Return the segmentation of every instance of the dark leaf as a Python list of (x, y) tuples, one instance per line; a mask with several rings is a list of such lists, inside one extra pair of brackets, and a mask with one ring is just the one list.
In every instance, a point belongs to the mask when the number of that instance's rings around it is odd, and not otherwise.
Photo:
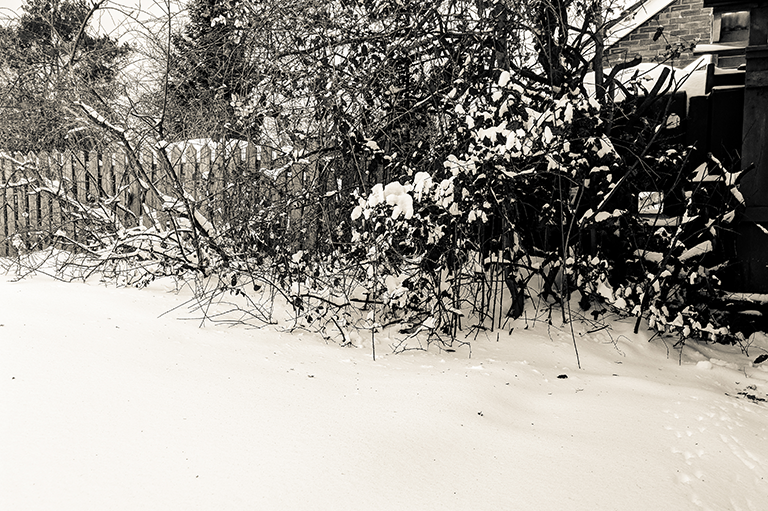
[(768, 360), (768, 354), (762, 354), (756, 358), (753, 363), (756, 365)]

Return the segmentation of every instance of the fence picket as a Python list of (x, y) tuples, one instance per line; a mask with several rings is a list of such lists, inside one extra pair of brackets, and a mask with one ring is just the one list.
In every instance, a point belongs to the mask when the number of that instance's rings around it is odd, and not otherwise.
[[(125, 175), (129, 177), (129, 186), (128, 197), (126, 205), (132, 215), (130, 224), (131, 228), (142, 224), (142, 207), (144, 200), (144, 190), (138, 178), (138, 173), (136, 169), (131, 171), (125, 167), (128, 170)], [(122, 161), (126, 163), (128, 156), (123, 148), (119, 148), (118, 151), (122, 156)]]
[[(71, 151), (67, 150), (63, 155), (63, 164), (61, 168), (62, 172), (61, 181), (62, 190), (66, 193), (73, 193), (76, 191), (75, 182), (73, 175), (73, 155)], [(62, 213), (62, 228), (67, 237), (71, 239), (75, 239), (75, 235), (74, 220), (70, 218), (66, 218)]]
[(129, 185), (125, 168), (125, 163), (124, 154), (120, 151), (111, 154), (111, 163), (114, 176), (116, 190), (115, 195), (117, 202), (117, 209), (116, 211), (118, 220), (126, 227), (130, 227), (129, 217), (127, 203), (128, 205), (128, 193)]
[(46, 191), (42, 190), (38, 193), (39, 197), (39, 211), (38, 224), (41, 231), (41, 238), (47, 238), (47, 233), (52, 233), (55, 228), (52, 225), (51, 211), (50, 207), (51, 195)]
[(212, 188), (210, 179), (211, 175), (211, 148), (206, 144), (199, 150), (199, 163), (198, 170), (199, 182), (197, 194), (198, 207), (205, 218), (211, 220), (212, 209), (210, 200)]
[(246, 167), (249, 172), (256, 172), (259, 168), (259, 147), (252, 143), (248, 143), (246, 147)]
[(7, 204), (5, 191), (7, 188), (8, 182), (5, 176), (5, 166), (8, 161), (5, 157), (0, 164), (0, 256), (8, 256), (8, 233), (6, 221), (7, 210), (11, 207)]
[(87, 204), (86, 181), (85, 153), (81, 151), (80, 152), (73, 154), (72, 167), (75, 186), (75, 197), (77, 198), (78, 202), (84, 205)]
[(183, 157), (183, 162), (181, 166), (182, 171), (180, 177), (181, 182), (185, 193), (197, 200), (197, 193), (196, 186), (197, 178), (196, 173), (197, 152), (194, 146), (190, 145), (185, 151)]
[(86, 178), (86, 187), (87, 199), (89, 203), (96, 200), (102, 196), (99, 176), (101, 171), (99, 161), (99, 156), (97, 150), (92, 150), (87, 155)]
[(171, 164), (171, 168), (166, 170), (163, 192), (169, 196), (176, 196), (174, 192), (176, 189), (176, 179), (180, 180), (183, 173), (182, 162), (182, 153), (180, 147), (173, 147), (169, 156)]
[(34, 233), (30, 242), (30, 248), (34, 249), (39, 248), (39, 243), (41, 238), (40, 233), (40, 228), (41, 226), (39, 217), (40, 199), (40, 194), (33, 190), (33, 185), (26, 185), (25, 196), (26, 196), (28, 217), (26, 218), (28, 230), (34, 232)]
[(213, 219), (216, 225), (219, 225), (222, 218), (224, 217), (223, 210), (225, 202), (224, 197), (225, 179), (224, 162), (224, 155), (219, 149), (213, 153), (213, 159), (209, 176), (212, 193), (211, 202), (211, 207)]
[(0, 257), (8, 256), (7, 242), (6, 221), (6, 204), (5, 193), (1, 191), (4, 190), (4, 187), (0, 189)]
[(51, 232), (50, 225), (50, 195), (41, 189), (45, 184), (44, 180), (49, 177), (49, 156), (47, 152), (41, 152), (36, 156), (35, 161), (37, 168), (37, 173), (40, 178), (37, 183), (37, 190), (39, 208), (38, 227), (41, 232), (41, 243), (47, 238), (46, 234)]
[[(160, 199), (152, 188), (144, 193), (142, 204), (143, 208), (142, 217), (142, 225), (146, 227), (158, 227), (157, 222), (164, 222), (159, 211), (161, 204)], [(141, 164), (144, 170), (145, 175), (154, 183), (155, 179), (154, 152), (146, 149), (141, 152)]]
[(6, 204), (6, 232), (7, 254), (10, 256), (17, 254), (13, 244), (14, 238), (17, 231), (16, 227), (17, 225), (17, 211), (15, 199), (15, 187), (11, 186), (6, 186), (4, 192)]
[[(17, 255), (16, 247), (42, 248), (51, 242), (58, 248), (72, 248), (65, 238), (81, 243), (88, 243), (87, 232), (93, 225), (80, 214), (95, 206), (111, 208), (121, 225), (126, 228), (138, 226), (155, 227), (162, 231), (170, 227), (168, 213), (163, 211), (165, 197), (159, 197), (151, 187), (148, 191), (137, 176), (145, 175), (164, 196), (178, 197), (184, 192), (208, 221), (207, 225), (218, 229), (224, 219), (240, 213), (230, 209), (244, 201), (259, 201), (264, 194), (268, 202), (291, 198), (287, 219), (289, 229), (306, 228), (308, 218), (318, 213), (303, 200), (304, 189), (315, 185), (314, 167), (305, 163), (288, 165), (289, 157), (267, 146), (218, 143), (170, 147), (167, 152), (172, 167), (166, 170), (162, 161), (153, 150), (146, 149), (140, 153), (141, 174), (131, 167), (124, 148), (112, 147), (104, 150), (51, 152), (25, 155), (0, 155), (0, 257)], [(304, 231), (311, 245), (317, 233), (311, 230)], [(244, 186), (234, 186), (244, 179), (253, 180)]]

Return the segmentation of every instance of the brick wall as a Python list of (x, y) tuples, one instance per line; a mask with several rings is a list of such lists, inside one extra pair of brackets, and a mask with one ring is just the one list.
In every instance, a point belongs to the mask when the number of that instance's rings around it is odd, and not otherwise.
[[(662, 62), (668, 44), (684, 43), (689, 46), (698, 39), (703, 45), (711, 42), (711, 22), (712, 8), (703, 8), (703, 0), (676, 0), (607, 50), (606, 59), (611, 66), (639, 55), (643, 57), (643, 62)], [(690, 51), (686, 51), (672, 64), (676, 67), (684, 67), (696, 58)], [(652, 41), (658, 27), (664, 27), (663, 34), (657, 41)]]

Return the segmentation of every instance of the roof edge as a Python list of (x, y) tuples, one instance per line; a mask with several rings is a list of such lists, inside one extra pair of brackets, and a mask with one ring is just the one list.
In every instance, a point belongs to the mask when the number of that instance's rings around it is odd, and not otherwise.
[(676, 0), (647, 0), (634, 9), (630, 8), (625, 18), (612, 27), (612, 29), (605, 39), (604, 47), (609, 48), (631, 33), (647, 21), (674, 2)]

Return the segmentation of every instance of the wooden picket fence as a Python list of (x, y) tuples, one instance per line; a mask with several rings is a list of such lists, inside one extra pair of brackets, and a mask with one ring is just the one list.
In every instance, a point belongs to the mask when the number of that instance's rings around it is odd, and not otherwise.
[[(183, 213), (182, 196), (212, 225), (218, 227), (226, 213), (227, 195), (237, 180), (250, 175), (268, 176), (269, 186), (259, 193), (268, 194), (297, 193), (309, 186), (314, 178), (312, 165), (291, 163), (287, 156), (265, 147), (242, 143), (236, 146), (211, 145), (178, 145), (167, 151), (171, 172), (159, 153), (151, 150), (143, 151), (139, 154), (141, 171), (132, 164), (125, 150), (118, 147), (103, 151), (0, 155), (0, 256), (11, 256), (56, 245), (87, 250), (93, 219), (112, 223), (115, 230), (137, 227), (153, 227), (160, 231), (171, 228), (168, 212), (172, 210)], [(292, 211), (290, 216), (299, 221), (303, 211)]]

